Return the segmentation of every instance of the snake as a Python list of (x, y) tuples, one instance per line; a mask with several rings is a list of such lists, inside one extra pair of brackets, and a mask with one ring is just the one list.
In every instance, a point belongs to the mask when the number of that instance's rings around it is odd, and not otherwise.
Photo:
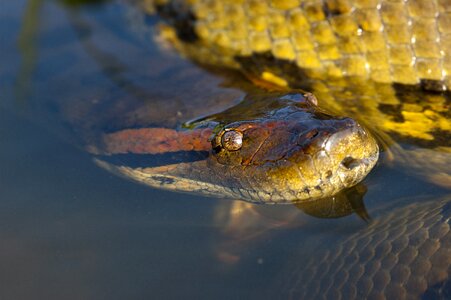
[[(240, 1), (143, 1), (139, 7), (158, 19), (158, 37), (171, 45), (177, 52), (207, 69), (211, 66), (235, 70), (266, 91), (246, 96), (243, 101), (226, 110), (184, 123), (175, 129), (161, 127), (118, 130), (106, 134), (92, 152), (110, 155), (131, 153), (161, 155), (177, 152), (200, 152), (201, 157), (192, 161), (152, 167), (134, 167), (107, 162), (104, 156), (95, 161), (104, 168), (155, 187), (214, 196), (221, 196), (259, 203), (288, 203), (318, 199), (337, 194), (341, 189), (354, 186), (364, 178), (376, 163), (378, 148), (373, 133), (387, 152), (394, 151), (393, 161), (402, 164), (422, 179), (446, 188), (450, 188), (450, 79), (451, 3), (445, 0), (427, 1), (294, 0)], [(408, 204), (385, 214), (337, 245), (328, 244), (313, 257), (296, 256), (290, 261), (282, 278), (283, 292), (296, 299), (320, 298), (355, 299), (366, 297), (393, 298), (449, 298), (450, 260), (450, 195), (442, 198)], [(335, 140), (336, 135), (339, 154), (319, 146)], [(327, 150), (327, 163), (320, 160), (318, 149)], [(250, 140), (257, 141), (253, 148), (242, 148)], [(317, 124), (308, 129), (299, 119)], [(342, 172), (353, 174), (345, 177)], [(299, 181), (287, 180), (300, 177)], [(289, 131), (278, 131), (283, 127)]]
[[(156, 18), (159, 37), (179, 53), (202, 66), (237, 70), (253, 83), (274, 94), (265, 97), (249, 95), (237, 107), (181, 125), (176, 129), (145, 128), (108, 134), (102, 147), (107, 154), (136, 153), (160, 154), (191, 151), (204, 154), (203, 159), (155, 167), (132, 168), (127, 166), (117, 166), (98, 159), (99, 165), (117, 173), (155, 187), (178, 191), (264, 203), (288, 203), (313, 200), (331, 196), (362, 181), (377, 162), (378, 145), (370, 135), (375, 134), (386, 151), (395, 153), (395, 159), (426, 180), (445, 187), (451, 187), (449, 164), (451, 160), (449, 99), (451, 56), (447, 50), (451, 42), (448, 26), (450, 5), (445, 1), (410, 1), (406, 2), (376, 1), (206, 1), (175, 1), (140, 1), (140, 8)], [(310, 121), (317, 119), (315, 110), (331, 115), (352, 117), (356, 123), (348, 119), (346, 126), (339, 125), (339, 117), (334, 125)], [(337, 151), (328, 148), (337, 135), (344, 137), (337, 145)], [(296, 109), (307, 110), (312, 117), (300, 112), (294, 113)], [(307, 127), (295, 122), (303, 118)], [(263, 106), (255, 103), (268, 102), (275, 104)], [(307, 137), (305, 142), (298, 141)]]
[[(373, 158), (348, 185), (355, 185), (374, 167), (377, 147), (371, 134), (375, 136), (386, 152), (394, 151), (393, 162), (401, 164), (420, 178), (446, 188), (450, 188), (450, 171), (449, 52), (451, 3), (443, 0), (429, 1), (315, 1), (220, 1), (191, 0), (185, 1), (144, 1), (139, 7), (159, 19), (158, 35), (179, 53), (204, 67), (217, 66), (236, 70), (252, 82), (274, 91), (246, 96), (242, 102), (225, 110), (185, 123), (178, 128), (132, 128), (108, 132), (92, 152), (102, 150), (108, 155), (132, 153), (163, 155), (179, 152), (196, 152), (200, 157), (188, 162), (152, 167), (135, 167), (111, 163), (103, 156), (95, 161), (104, 168), (155, 187), (226, 197), (261, 203), (281, 203), (312, 199), (336, 193), (336, 189), (315, 184), (307, 187), (304, 173), (301, 177), (294, 161), (317, 141), (321, 145), (339, 135), (358, 137), (356, 155), (338, 154), (334, 164), (326, 164), (329, 168), (311, 175), (316, 180), (330, 176), (330, 166), (343, 172), (359, 170), (361, 162)], [(436, 199), (406, 200), (407, 205), (384, 208), (369, 224), (335, 243), (326, 242), (306, 255), (303, 241), (277, 279), (281, 288), (267, 292), (277, 298), (307, 299), (311, 298), (340, 299), (382, 298), (397, 299), (448, 299), (450, 295), (450, 195)], [(265, 148), (249, 152), (268, 155), (265, 159), (239, 154), (247, 139), (260, 139), (259, 132), (270, 139)], [(261, 166), (271, 166), (278, 189), (264, 189), (273, 184), (265, 177), (258, 177)], [(301, 189), (285, 179), (291, 169), (303, 180)], [(299, 119), (300, 115), (321, 125), (306, 129)], [(218, 160), (235, 165), (232, 172), (221, 164), (211, 165)], [(281, 129), (276, 124), (283, 124), (291, 129), (274, 135), (268, 134)], [(258, 180), (245, 182), (244, 173), (253, 175)], [(279, 169), (280, 162), (288, 162), (289, 168)], [(209, 171), (219, 167), (218, 177)], [(336, 149), (346, 149), (350, 143), (345, 143)], [(336, 184), (347, 182), (342, 177)], [(333, 117), (334, 114), (353, 117)], [(371, 129), (371, 133), (358, 124)]]
[[(144, 1), (144, 9), (161, 17), (162, 23), (159, 27), (162, 36), (167, 40), (183, 55), (203, 65), (214, 65), (238, 70), (254, 81), (288, 89), (300, 88), (313, 93), (321, 105), (336, 114), (354, 117), (359, 123), (372, 128), (387, 145), (409, 144), (415, 150), (404, 156), (408, 164), (415, 166), (420, 159), (408, 160), (413, 156), (435, 156), (449, 163), (450, 143), (450, 103), (449, 90), (451, 82), (451, 55), (448, 50), (451, 44), (449, 8), (449, 1), (314, 1)], [(430, 168), (429, 177), (438, 184), (450, 186), (449, 171), (437, 162)], [(423, 166), (419, 165), (415, 170), (424, 175)]]
[[(401, 208), (393, 209), (365, 227), (335, 243), (323, 240), (323, 246), (318, 246), (319, 250), (314, 257), (295, 255), (276, 277), (278, 291), (274, 298), (295, 299), (449, 299), (451, 295), (451, 221), (451, 197), (448, 195), (438, 199), (423, 199), (416, 203), (409, 203)], [(271, 295), (275, 291), (268, 291)]]

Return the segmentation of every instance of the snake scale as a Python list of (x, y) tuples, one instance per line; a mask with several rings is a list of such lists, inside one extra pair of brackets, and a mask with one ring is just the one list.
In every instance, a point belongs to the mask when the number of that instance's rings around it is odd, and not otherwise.
[(314, 257), (294, 255), (276, 281), (283, 286), (275, 296), (287, 299), (449, 299), (451, 295), (451, 199), (449, 195), (441, 198), (408, 205), (387, 213), (373, 222), (368, 226), (346, 237), (336, 245), (326, 241)]

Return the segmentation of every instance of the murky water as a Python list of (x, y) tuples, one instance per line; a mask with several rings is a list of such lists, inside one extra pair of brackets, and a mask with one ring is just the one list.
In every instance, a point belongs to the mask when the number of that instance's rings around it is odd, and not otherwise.
[[(285, 294), (290, 288), (283, 284), (291, 266), (299, 270), (299, 259), (313, 261), (322, 259), (322, 251), (335, 246), (351, 235), (365, 229), (367, 224), (354, 214), (340, 219), (318, 219), (299, 212), (295, 207), (256, 207), (236, 201), (213, 199), (155, 190), (115, 176), (97, 167), (84, 148), (84, 143), (94, 138), (89, 134), (123, 125), (132, 126), (150, 116), (153, 122), (159, 117), (155, 107), (169, 98), (177, 100), (167, 103), (189, 116), (191, 106), (186, 101), (187, 91), (193, 88), (193, 83), (179, 84), (177, 89), (165, 91), (154, 77), (156, 72), (171, 77), (180, 70), (216, 85), (206, 91), (200, 83), (189, 97), (201, 101), (226, 89), (217, 85), (224, 80), (202, 71), (191, 71), (191, 65), (172, 54), (158, 59), (154, 43), (145, 41), (152, 33), (134, 29), (130, 9), (115, 3), (80, 7), (70, 10), (55, 2), (27, 1), (1, 3), (0, 16), (0, 91), (0, 242), (0, 299), (162, 299), (197, 298), (209, 299), (252, 298), (268, 298)], [(383, 160), (363, 183), (368, 189), (363, 200), (372, 219), (382, 218), (387, 211), (382, 208), (394, 202), (400, 205), (442, 198), (448, 191), (391, 167), (383, 154)], [(215, 100), (216, 105), (206, 105), (200, 114), (208, 114), (231, 104)], [(120, 111), (143, 111), (144, 117), (131, 118), (128, 114), (121, 117)], [(239, 88), (228, 89), (228, 99), (243, 95)], [(157, 60), (178, 61), (174, 66), (157, 64)], [(141, 97), (149, 97), (152, 101), (140, 102)]]

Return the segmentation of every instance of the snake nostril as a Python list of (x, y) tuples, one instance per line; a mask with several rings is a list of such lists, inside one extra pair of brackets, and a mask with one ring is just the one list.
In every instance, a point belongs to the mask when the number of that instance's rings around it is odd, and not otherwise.
[(356, 167), (360, 164), (360, 160), (358, 159), (356, 159), (350, 156), (347, 156), (342, 160), (341, 165), (345, 167), (346, 169), (350, 170)]

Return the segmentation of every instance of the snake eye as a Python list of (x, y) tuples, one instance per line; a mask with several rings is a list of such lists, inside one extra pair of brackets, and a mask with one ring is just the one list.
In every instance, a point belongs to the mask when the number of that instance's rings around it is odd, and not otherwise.
[(221, 141), (222, 147), (230, 151), (235, 151), (241, 149), (243, 140), (243, 135), (241, 132), (233, 130), (229, 130), (231, 131), (226, 131), (222, 136)]

